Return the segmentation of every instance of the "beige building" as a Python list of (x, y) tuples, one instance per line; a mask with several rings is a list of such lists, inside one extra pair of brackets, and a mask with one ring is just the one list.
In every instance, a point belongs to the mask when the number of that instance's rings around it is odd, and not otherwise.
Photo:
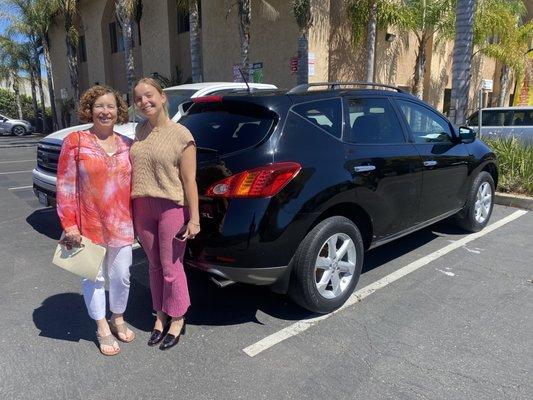
[[(175, 0), (143, 0), (141, 21), (135, 27), (134, 50), (135, 73), (137, 78), (157, 73), (169, 79), (174, 84), (183, 83), (191, 76), (188, 24), (187, 16), (178, 13)], [(119, 24), (115, 21), (114, 0), (80, 0), (77, 25), (80, 37), (79, 56), (79, 73), (80, 91), (96, 83), (105, 83), (123, 91), (127, 91), (123, 45)], [(312, 7), (314, 23), (309, 32), (309, 49), (310, 55), (309, 82), (362, 80), (364, 76), (365, 54), (364, 45), (354, 46), (351, 41), (349, 24), (341, 0), (313, 0)], [(297, 55), (298, 28), (290, 8), (290, 2), (283, 0), (269, 0), (280, 14), (276, 21), (267, 20), (259, 11), (252, 10), (251, 42), (249, 59), (251, 63), (262, 63), (263, 82), (289, 88), (296, 84), (296, 75), (291, 69), (291, 62)], [(205, 81), (233, 81), (234, 67), (240, 60), (237, 11), (235, 6), (228, 14), (228, 2), (223, 0), (201, 0), (201, 31), (203, 74)], [(378, 33), (374, 81), (408, 88), (412, 87), (417, 48), (415, 35), (390, 30)], [(438, 43), (435, 39), (428, 47), (424, 81), (424, 100), (444, 112), (448, 111), (451, 88), (452, 43)], [(66, 56), (66, 48), (62, 21), (56, 20), (50, 34), (55, 86), (56, 92), (72, 96)], [(481, 79), (493, 79), (494, 91), (485, 101), (490, 104), (497, 98), (500, 67), (494, 61), (476, 55), (473, 62), (470, 107), (475, 108), (477, 104), (477, 92)]]

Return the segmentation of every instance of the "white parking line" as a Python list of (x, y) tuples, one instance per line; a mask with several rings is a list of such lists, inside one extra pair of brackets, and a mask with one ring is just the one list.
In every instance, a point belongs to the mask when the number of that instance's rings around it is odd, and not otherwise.
[(12, 191), (16, 190), (20, 190), (25, 189), (33, 188), (33, 186), (20, 186), (22, 187), (18, 187), (8, 188), (8, 190)]
[(309, 319), (299, 321), (243, 349), (248, 356), (253, 357), (275, 345), (291, 337), (303, 332), (318, 322), (323, 320), (355, 304), (371, 294), (408, 274), (417, 270), (435, 260), (456, 249), (460, 248), (466, 244), (483, 236), (526, 214), (526, 210), (519, 210), (500, 220), (488, 226), (482, 231), (468, 235), (434, 252), (411, 263), (375, 282), (353, 293), (343, 306), (332, 313)]
[(0, 161), (0, 164), (17, 163), (28, 162), (33, 162), (37, 161), (34, 159), (30, 159), (32, 160), (24, 160), (8, 161)]
[(28, 170), (26, 171), (17, 171), (5, 172), (1, 172), (0, 175), (14, 174), (23, 173), (32, 172), (32, 170)]

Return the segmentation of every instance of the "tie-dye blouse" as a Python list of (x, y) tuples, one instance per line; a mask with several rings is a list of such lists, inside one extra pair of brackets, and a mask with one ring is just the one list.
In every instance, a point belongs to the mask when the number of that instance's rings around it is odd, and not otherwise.
[[(58, 164), (57, 181), (57, 210), (64, 231), (78, 230), (81, 222), (81, 234), (87, 237), (96, 243), (107, 246), (120, 247), (132, 244), (134, 239), (130, 193), (131, 193), (131, 167), (129, 153), (132, 141), (128, 138), (116, 133), (117, 149), (113, 155), (109, 155), (96, 141), (95, 137), (89, 130), (70, 133), (63, 142)], [(79, 184), (76, 183), (76, 160), (78, 156), (78, 140), (80, 144), (79, 153)], [(78, 207), (77, 188), (80, 192)]]

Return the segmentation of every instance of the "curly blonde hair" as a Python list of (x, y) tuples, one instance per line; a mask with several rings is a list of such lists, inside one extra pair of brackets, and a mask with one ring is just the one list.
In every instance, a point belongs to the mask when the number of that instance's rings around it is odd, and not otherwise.
[(117, 123), (122, 124), (128, 122), (128, 108), (127, 104), (119, 93), (119, 92), (110, 87), (102, 85), (95, 85), (85, 91), (81, 97), (78, 107), (77, 112), (78, 117), (81, 122), (88, 123), (93, 121), (92, 109), (96, 100), (103, 95), (110, 94), (114, 95), (117, 106)]

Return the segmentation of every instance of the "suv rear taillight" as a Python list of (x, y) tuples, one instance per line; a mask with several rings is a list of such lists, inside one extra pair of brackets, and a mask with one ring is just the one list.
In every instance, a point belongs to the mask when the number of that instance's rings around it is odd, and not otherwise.
[(212, 185), (207, 189), (206, 196), (211, 197), (238, 198), (253, 198), (270, 197), (275, 195), (295, 177), (301, 169), (301, 165), (294, 162), (280, 162), (256, 168), (242, 172), (224, 179)]

